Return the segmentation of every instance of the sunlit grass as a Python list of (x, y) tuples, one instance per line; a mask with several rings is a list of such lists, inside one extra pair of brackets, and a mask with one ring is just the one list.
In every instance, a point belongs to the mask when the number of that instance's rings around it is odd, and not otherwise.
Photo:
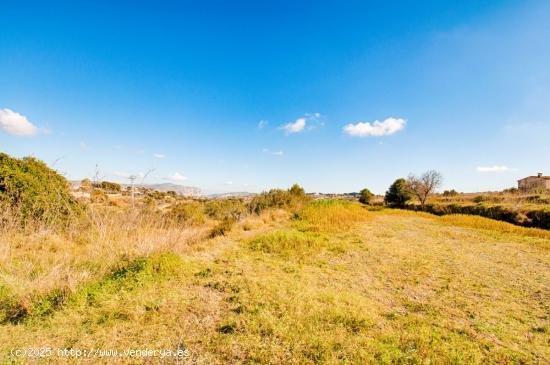
[(247, 243), (251, 250), (271, 254), (277, 254), (287, 256), (301, 256), (314, 253), (327, 246), (328, 242), (328, 237), (321, 235), (307, 232), (303, 232), (292, 230), (284, 230), (278, 231), (270, 232), (256, 236)]
[(515, 234), (529, 236), (545, 238), (550, 238), (550, 231), (536, 228), (530, 228), (519, 226), (509, 223), (479, 216), (453, 214), (455, 215), (447, 215), (438, 217), (438, 221), (450, 225), (484, 229), (498, 231), (498, 232), (513, 233)]
[(296, 214), (295, 221), (295, 226), (300, 230), (308, 230), (318, 232), (332, 232), (345, 231), (350, 229), (359, 222), (363, 222), (369, 219), (369, 213), (365, 207), (358, 203), (346, 201), (332, 200), (317, 201), (304, 207)]
[[(187, 363), (208, 364), (328, 364), (409, 363), (454, 364), (487, 363), (544, 363), (550, 356), (550, 329), (549, 304), (550, 260), (547, 236), (532, 235), (533, 231), (478, 217), (441, 217), (407, 211), (389, 210), (369, 211), (359, 204), (340, 202), (319, 202), (301, 210), (294, 219), (282, 211), (266, 211), (260, 216), (252, 215), (236, 223), (228, 234), (209, 239), (210, 226), (201, 231), (201, 236), (178, 236), (171, 229), (153, 226), (151, 219), (134, 220), (126, 227), (143, 231), (127, 232), (121, 222), (114, 219), (104, 233), (79, 243), (45, 233), (29, 242), (21, 236), (4, 237), (10, 244), (1, 269), (5, 297), (14, 299), (12, 310), (24, 308), (27, 312), (20, 320), (9, 320), (0, 326), (0, 360), (16, 361), (8, 355), (11, 348), (47, 345), (56, 348), (187, 348), (192, 354)], [(74, 289), (65, 290), (64, 277), (47, 266), (56, 262), (66, 266)], [(19, 281), (31, 292), (33, 283), (50, 283), (27, 297), (16, 285)], [(87, 253), (94, 239), (99, 245), (97, 253)], [(80, 278), (78, 268), (87, 268), (88, 276)], [(94, 363), (112, 363), (112, 359), (94, 359)], [(120, 363), (143, 363), (132, 358)], [(33, 250), (41, 253), (41, 259), (31, 256)], [(49, 363), (52, 359), (37, 359), (36, 363)], [(26, 276), (23, 268), (34, 272)]]
[[(55, 298), (68, 295), (84, 284), (106, 275), (121, 263), (147, 256), (168, 251), (181, 253), (186, 251), (192, 243), (203, 239), (208, 233), (210, 225), (206, 223), (199, 227), (180, 226), (174, 222), (165, 220), (155, 212), (112, 209), (103, 209), (91, 213), (92, 224), (82, 230), (76, 230), (63, 234), (42, 230), (31, 234), (15, 230), (2, 232), (0, 250), (0, 318), (17, 317), (19, 312), (32, 312), (34, 303), (41, 298)], [(18, 308), (14, 314), (13, 308)]]

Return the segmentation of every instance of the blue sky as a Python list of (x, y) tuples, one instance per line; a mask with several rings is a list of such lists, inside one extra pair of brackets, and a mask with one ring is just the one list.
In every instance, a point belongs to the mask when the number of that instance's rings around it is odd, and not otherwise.
[(103, 178), (123, 182), (126, 175), (154, 170), (144, 182), (170, 182), (201, 187), (205, 192), (254, 191), (300, 183), (309, 191), (346, 192), (367, 188), (382, 194), (395, 178), (435, 168), (444, 174), (444, 187), (465, 191), (495, 190), (515, 185), (515, 179), (541, 171), (550, 174), (550, 5), (549, 1), (485, 1), (470, 2), (430, 1), (274, 1), (190, 2), (183, 1), (81, 2), (38, 2), (2, 1), (0, 11), (0, 150), (16, 156), (33, 155), (53, 165), (71, 179), (93, 177), (96, 163)]

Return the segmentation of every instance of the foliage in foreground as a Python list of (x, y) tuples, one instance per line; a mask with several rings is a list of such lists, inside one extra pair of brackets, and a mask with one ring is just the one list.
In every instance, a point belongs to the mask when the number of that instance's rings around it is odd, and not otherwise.
[(14, 220), (23, 225), (33, 222), (38, 222), (52, 227), (68, 224), (71, 219), (77, 217), (82, 211), (82, 206), (71, 196), (68, 182), (65, 178), (49, 167), (43, 162), (32, 157), (26, 157), (18, 160), (4, 153), (0, 153), (0, 207), (4, 214), (2, 218), (4, 225), (7, 221)]
[[(0, 296), (4, 324), (0, 329), (0, 360), (11, 361), (9, 350), (23, 345), (83, 348), (107, 343), (114, 348), (156, 347), (175, 348), (183, 344), (192, 354), (189, 362), (218, 364), (235, 363), (310, 364), (379, 363), (538, 363), (548, 357), (549, 324), (544, 304), (549, 300), (543, 284), (550, 280), (547, 255), (548, 238), (528, 236), (524, 227), (509, 232), (502, 222), (466, 230), (467, 224), (452, 220), (455, 216), (438, 217), (424, 213), (391, 209), (370, 211), (360, 204), (343, 201), (318, 201), (299, 209), (293, 220), (270, 220), (268, 213), (243, 218), (255, 222), (251, 230), (236, 230), (222, 240), (209, 240), (209, 229), (188, 244), (180, 232), (199, 229), (166, 225), (165, 216), (149, 211), (107, 209), (109, 215), (97, 212), (95, 232), (84, 242), (59, 241), (59, 235), (43, 236), (23, 235), (2, 237), (9, 245), (11, 261), (0, 255), (4, 275), (0, 279), (0, 288), (10, 288)], [(25, 292), (56, 278), (39, 296), (25, 296)], [(93, 362), (108, 363), (113, 359), (101, 358)], [(72, 290), (66, 282), (77, 282)], [(53, 267), (62, 267), (64, 271), (57, 273)], [(460, 220), (481, 217), (455, 217)], [(129, 364), (136, 359), (121, 359)]]

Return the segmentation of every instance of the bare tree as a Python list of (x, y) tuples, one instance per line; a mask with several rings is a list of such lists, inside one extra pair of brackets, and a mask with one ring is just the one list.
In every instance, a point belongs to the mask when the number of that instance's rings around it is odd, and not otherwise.
[(420, 202), (422, 210), (424, 210), (426, 201), (430, 195), (434, 193), (437, 188), (441, 186), (443, 178), (441, 173), (435, 170), (430, 170), (419, 176), (411, 175), (410, 174), (407, 180), (407, 186), (410, 193), (417, 197)]

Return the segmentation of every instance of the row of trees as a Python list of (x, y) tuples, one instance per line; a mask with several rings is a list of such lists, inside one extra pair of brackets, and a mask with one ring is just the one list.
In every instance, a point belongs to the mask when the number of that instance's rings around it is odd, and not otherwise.
[[(393, 182), (386, 193), (384, 199), (385, 204), (392, 207), (404, 207), (412, 198), (417, 198), (423, 210), (427, 200), (441, 185), (443, 179), (441, 173), (435, 170), (430, 170), (418, 176), (410, 174), (407, 179), (401, 178), (398, 179)], [(359, 201), (364, 204), (368, 204), (374, 195), (367, 189), (363, 189), (360, 193)]]

